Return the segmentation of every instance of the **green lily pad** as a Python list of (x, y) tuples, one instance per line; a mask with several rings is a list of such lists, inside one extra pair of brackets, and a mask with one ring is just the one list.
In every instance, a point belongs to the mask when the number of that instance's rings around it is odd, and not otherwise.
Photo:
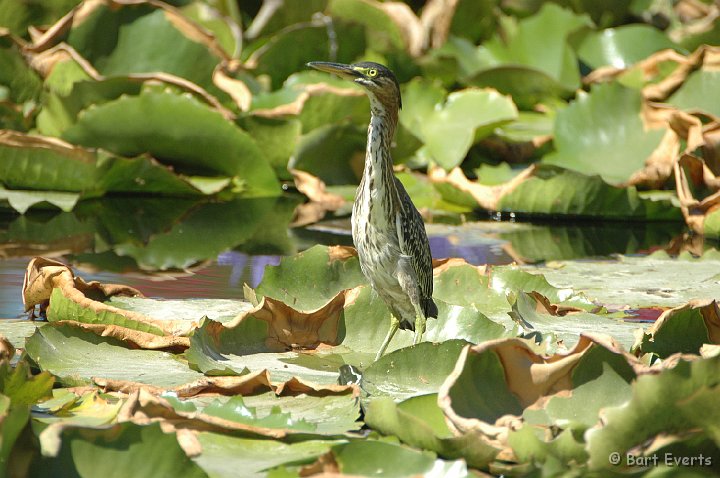
[(720, 72), (701, 69), (690, 74), (683, 84), (667, 101), (670, 104), (684, 110), (699, 111), (712, 114), (716, 117), (720, 117), (720, 96), (717, 91), (717, 86), (720, 82)]
[(192, 458), (194, 462), (204, 470), (212, 478), (233, 478), (238, 476), (238, 470), (242, 470), (243, 476), (250, 478), (263, 478), (268, 476), (268, 470), (287, 464), (300, 464), (311, 463), (321, 455), (329, 451), (332, 446), (343, 443), (343, 441), (306, 440), (295, 443), (285, 443), (277, 440), (240, 438), (216, 433), (200, 432), (197, 437), (202, 447), (202, 454)]
[(33, 334), (36, 328), (43, 326), (44, 322), (19, 319), (2, 319), (0, 322), (0, 334), (8, 340), (16, 349), (23, 348), (25, 343), (25, 339)]
[(280, 180), (287, 180), (293, 178), (288, 171), (288, 162), (293, 154), (300, 137), (302, 123), (295, 119), (282, 119), (264, 118), (257, 116), (249, 116), (242, 119), (240, 123), (241, 127), (251, 135), (258, 144), (262, 145), (264, 156)]
[[(354, 170), (353, 163), (362, 165), (366, 143), (366, 133), (364, 129), (352, 124), (329, 124), (315, 129), (302, 137), (297, 146), (296, 153), (287, 166), (291, 168), (308, 172), (320, 178), (328, 185), (355, 185), (359, 183), (359, 171)], [(332, 162), (326, 159), (333, 158)]]
[(325, 305), (342, 290), (349, 289), (365, 283), (357, 257), (346, 257), (339, 255), (342, 251), (321, 246), (315, 246), (292, 257), (283, 258), (278, 266), (269, 266), (256, 290), (258, 297), (265, 296), (281, 301), (297, 310), (304, 311), (316, 310)]
[(48, 209), (57, 208), (64, 212), (68, 212), (72, 210), (80, 199), (80, 194), (68, 192), (20, 190), (12, 190), (0, 189), (0, 200), (6, 201), (11, 208), (20, 213), (23, 214), (32, 208), (39, 209)]
[(105, 304), (126, 310), (140, 313), (158, 320), (184, 320), (191, 321), (207, 317), (214, 321), (223, 322), (230, 321), (238, 315), (251, 309), (252, 305), (246, 301), (233, 299), (177, 299), (173, 300), (131, 297), (123, 296), (113, 296)]
[[(102, 4), (95, 5), (82, 20), (74, 23), (64, 40), (84, 57), (103, 75), (114, 76), (141, 73), (165, 72), (188, 80), (217, 94), (222, 93), (212, 83), (212, 74), (217, 64), (223, 59), (220, 49), (214, 51), (200, 33), (200, 28), (185, 17), (186, 26), (179, 23), (176, 12), (147, 3), (113, 6)], [(169, 50), (166, 45), (173, 45)]]
[(720, 371), (720, 356), (690, 362), (681, 360), (673, 367), (666, 369), (656, 375), (642, 375), (633, 384), (631, 398), (621, 406), (604, 410), (602, 414), (604, 426), (592, 429), (586, 433), (587, 447), (590, 456), (589, 465), (591, 469), (605, 469), (611, 466), (608, 459), (612, 452), (619, 453), (619, 466), (626, 466), (630, 449), (670, 430), (677, 434), (697, 428), (706, 429), (717, 426), (716, 415), (698, 414), (693, 399), (711, 389), (713, 394), (718, 394)]
[[(42, 373), (32, 377), (28, 363), (22, 360), (13, 367), (6, 361), (0, 362), (0, 419), (2, 423), (0, 430), (0, 473), (5, 474), (12, 471), (13, 452), (16, 442), (27, 425), (30, 414), (31, 405), (40, 400), (51, 395), (54, 379), (49, 373)], [(22, 450), (16, 449), (14, 457), (21, 460)]]
[(544, 336), (549, 335), (562, 341), (565, 347), (570, 348), (576, 343), (581, 333), (590, 330), (594, 332), (606, 334), (612, 337), (628, 350), (635, 344), (635, 333), (639, 327), (637, 323), (630, 323), (617, 319), (610, 318), (588, 312), (574, 313), (559, 316), (537, 311), (536, 299), (527, 293), (519, 292), (513, 305), (512, 315), (518, 320), (533, 328), (526, 333), (539, 332)]
[(473, 468), (484, 468), (492, 461), (500, 450), (473, 433), (455, 437), (445, 422), (443, 414), (437, 404), (437, 394), (429, 394), (410, 398), (398, 404), (388, 397), (370, 399), (365, 412), (365, 421), (368, 426), (385, 434), (398, 436), (403, 442), (421, 449), (432, 450), (444, 459), (464, 459)]
[(207, 476), (200, 467), (191, 461), (180, 446), (174, 433), (165, 434), (158, 423), (142, 426), (131, 423), (123, 423), (109, 427), (92, 428), (78, 427), (69, 427), (60, 431), (58, 449), (51, 457), (46, 456), (32, 463), (31, 475), (36, 477), (71, 476), (105, 476), (115, 478), (130, 476), (144, 477), (163, 476), (174, 476), (180, 478), (199, 478)]
[(155, 325), (140, 321), (130, 319), (121, 314), (107, 310), (97, 311), (90, 308), (86, 307), (71, 299), (67, 298), (59, 288), (54, 288), (50, 300), (52, 306), (48, 311), (48, 321), (53, 322), (65, 320), (72, 320), (83, 323), (94, 324), (108, 324), (117, 325), (126, 328), (156, 335), (166, 335), (163, 331)]
[[(17, 104), (20, 104), (31, 100), (35, 100), (39, 98), (42, 85), (42, 81), (39, 76), (27, 63), (23, 57), (19, 45), (15, 43), (9, 35), (0, 34), (0, 87), (6, 88), (7, 93), (4, 95), (0, 95), (0, 100), (9, 100)], [(6, 11), (12, 9), (7, 2)], [(0, 24), (7, 25), (1, 19)], [(2, 18), (2, 13), (0, 13), (0, 18)]]
[(444, 168), (449, 170), (461, 163), (474, 142), (492, 133), (495, 128), (517, 118), (517, 109), (510, 98), (503, 96), (492, 90), (466, 89), (450, 93), (443, 102), (444, 89), (432, 85), (428, 91), (423, 81), (413, 81), (405, 89), (405, 101), (409, 106), (402, 113), (401, 120), (406, 127), (423, 141), (428, 154)]
[[(64, 426), (71, 425), (82, 427), (100, 427), (104, 425), (108, 425), (116, 420), (117, 415), (124, 401), (116, 397), (109, 395), (100, 396), (97, 392), (88, 392), (79, 397), (65, 389), (55, 389), (53, 399), (40, 403), (33, 409), (35, 413), (33, 417), (34, 422), (48, 425), (60, 423)], [(56, 390), (64, 390), (65, 394), (55, 394)]]
[(581, 60), (594, 69), (604, 66), (611, 66), (617, 68), (626, 68), (660, 50), (678, 48), (662, 31), (651, 26), (642, 24), (634, 24), (613, 28), (609, 28), (599, 31), (590, 33), (585, 36), (577, 47), (577, 53)]
[[(519, 21), (510, 20), (502, 33), (495, 36), (481, 45), (476, 54), (483, 67), (465, 80), (466, 84), (493, 87), (506, 94), (510, 94), (521, 108), (528, 109), (538, 101), (557, 96), (567, 96), (580, 86), (580, 75), (575, 54), (568, 42), (568, 38), (571, 33), (591, 25), (588, 16), (579, 16), (552, 3), (546, 3), (536, 15)], [(538, 44), (545, 45), (541, 50), (536, 49)]]
[(133, 258), (141, 268), (150, 270), (183, 269), (204, 260), (217, 257), (219, 253), (238, 245), (252, 237), (264, 216), (274, 210), (274, 202), (258, 199), (237, 199), (225, 202), (207, 203), (188, 212), (182, 220), (171, 226), (168, 230), (160, 231), (150, 237), (143, 243), (138, 243), (135, 237), (125, 241), (116, 241), (113, 248), (116, 254)]
[[(258, 41), (250, 45), (249, 50), (253, 52), (247, 60), (256, 66), (255, 73), (259, 75), (269, 75), (272, 89), (278, 89), (291, 74), (305, 68), (305, 64), (310, 60), (320, 60), (327, 59), (330, 54), (331, 42), (335, 42), (337, 56), (334, 60), (345, 63), (350, 63), (364, 51), (365, 46), (363, 29), (359, 26), (350, 24), (339, 19), (334, 29), (330, 33), (325, 25), (319, 22), (313, 22), (301, 23), (292, 28), (284, 28), (271, 36)], [(337, 35), (334, 39), (330, 37), (333, 32)]]
[(392, 443), (372, 440), (364, 440), (333, 446), (332, 451), (341, 472), (349, 475), (372, 476), (393, 476), (398, 478), (415, 476), (450, 477), (460, 478), (469, 476), (466, 465), (463, 461), (447, 462), (436, 459), (434, 453), (416, 450)]
[(711, 301), (691, 303), (669, 311), (661, 316), (653, 325), (639, 340), (637, 345), (639, 354), (652, 353), (657, 355), (661, 358), (665, 358), (675, 353), (698, 354), (703, 344), (712, 344), (717, 342), (717, 330), (720, 330), (720, 321), (718, 317), (717, 305)]
[(337, 370), (343, 362), (332, 355), (297, 352), (277, 352), (268, 345), (269, 329), (268, 323), (249, 314), (236, 326), (219, 328), (211, 321), (205, 319), (191, 337), (191, 345), (184, 355), (192, 366), (207, 375), (243, 375), (253, 371), (269, 370), (272, 381), (277, 382), (287, 381), (294, 377), (317, 384), (336, 384), (338, 375)]
[(639, 91), (626, 88), (617, 83), (608, 83), (593, 86), (589, 94), (579, 94), (574, 102), (558, 113), (555, 128), (554, 142), (557, 151), (544, 157), (542, 162), (574, 170), (587, 175), (599, 175), (606, 181), (612, 184), (624, 183), (637, 171), (644, 167), (645, 161), (658, 146), (664, 133), (662, 129), (646, 130), (641, 119), (641, 108), (642, 98)]
[(385, 355), (375, 362), (363, 372), (362, 388), (372, 396), (389, 396), (396, 400), (401, 400), (414, 396), (437, 392), (441, 384), (453, 369), (461, 350), (468, 343), (462, 340), (450, 340), (437, 344), (424, 342), (414, 346), (400, 349)]
[[(359, 402), (352, 394), (321, 396), (302, 395), (292, 396), (277, 396), (274, 391), (262, 394), (242, 397), (242, 403), (238, 403), (237, 397), (202, 397), (180, 400), (168, 394), (163, 395), (176, 409), (188, 412), (197, 411), (237, 421), (248, 420), (247, 424), (271, 428), (291, 429), (301, 431), (306, 430), (312, 434), (333, 435), (341, 435), (347, 432), (359, 429), (362, 425), (358, 420), (360, 413)], [(214, 412), (211, 406), (221, 411), (219, 415)]]
[(293, 419), (289, 413), (282, 411), (280, 407), (273, 407), (268, 414), (261, 417), (257, 415), (255, 408), (246, 406), (241, 396), (237, 396), (223, 402), (216, 400), (207, 405), (203, 409), (203, 413), (220, 418), (248, 425), (260, 427), (289, 429), (301, 431), (313, 431), (316, 429), (315, 425), (307, 421), (303, 418), (296, 417)]
[(516, 431), (512, 431), (508, 437), (508, 442), (519, 462), (524, 463), (531, 462), (536, 467), (550, 470), (551, 473), (556, 473), (567, 464), (579, 464), (587, 461), (587, 453), (584, 447), (584, 442), (570, 429), (563, 430), (550, 440), (545, 440), (546, 430), (527, 424)]
[(165, 387), (172, 387), (199, 379), (203, 375), (189, 369), (185, 364), (170, 353), (144, 350), (131, 350), (126, 348), (117, 340), (103, 338), (91, 332), (87, 332), (67, 325), (56, 326), (48, 324), (35, 332), (26, 342), (26, 351), (30, 358), (44, 371), (48, 371), (57, 377), (60, 382), (68, 386), (91, 384), (94, 377), (133, 381)]
[(231, 122), (223, 118), (220, 113), (188, 95), (180, 95), (170, 91), (147, 85), (138, 96), (124, 96), (81, 111), (75, 123), (63, 132), (63, 138), (77, 144), (92, 147), (100, 147), (125, 156), (132, 156), (148, 153), (188, 174), (197, 175), (238, 177), (239, 189), (249, 196), (273, 196), (279, 193), (278, 183), (268, 161), (257, 159), (263, 157), (253, 139)]
[(718, 262), (714, 260), (692, 261), (663, 260), (654, 258), (638, 258), (625, 257), (616, 261), (569, 261), (555, 264), (557, 267), (541, 267), (536, 269), (558, 287), (572, 287), (599, 304), (608, 308), (621, 309), (626, 308), (635, 309), (649, 307), (678, 307), (693, 299), (710, 299), (720, 296), (720, 286), (715, 278), (718, 270)]
[(617, 219), (641, 218), (648, 220), (680, 220), (680, 211), (668, 200), (657, 200), (641, 198), (635, 187), (620, 188), (612, 186), (597, 176), (588, 176), (572, 171), (547, 169), (543, 168), (533, 177), (523, 182), (508, 194), (503, 195), (498, 204), (499, 210), (523, 214), (549, 216), (594, 217)]

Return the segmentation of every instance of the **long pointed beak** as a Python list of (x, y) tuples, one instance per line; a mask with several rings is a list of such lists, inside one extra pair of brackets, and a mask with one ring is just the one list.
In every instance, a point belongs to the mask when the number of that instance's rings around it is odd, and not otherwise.
[(316, 61), (305, 64), (309, 67), (325, 72), (334, 74), (344, 79), (353, 80), (362, 76), (362, 74), (354, 69), (349, 65), (337, 63)]

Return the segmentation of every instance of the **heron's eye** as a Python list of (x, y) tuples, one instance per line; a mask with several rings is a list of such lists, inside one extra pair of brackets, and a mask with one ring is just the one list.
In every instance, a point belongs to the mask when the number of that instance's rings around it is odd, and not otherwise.
[(377, 75), (377, 70), (375, 69), (371, 69), (367, 70), (367, 76), (372, 77), (378, 76)]

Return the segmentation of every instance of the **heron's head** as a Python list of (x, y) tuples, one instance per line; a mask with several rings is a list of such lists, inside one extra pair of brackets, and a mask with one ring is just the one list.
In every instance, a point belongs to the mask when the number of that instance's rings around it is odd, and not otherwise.
[(325, 62), (311, 62), (306, 65), (318, 70), (334, 74), (340, 77), (354, 82), (364, 87), (368, 93), (373, 104), (376, 100), (385, 107), (389, 109), (393, 108), (397, 109), (402, 107), (399, 84), (394, 74), (386, 67), (380, 64), (372, 62), (362, 62), (349, 65), (337, 63)]

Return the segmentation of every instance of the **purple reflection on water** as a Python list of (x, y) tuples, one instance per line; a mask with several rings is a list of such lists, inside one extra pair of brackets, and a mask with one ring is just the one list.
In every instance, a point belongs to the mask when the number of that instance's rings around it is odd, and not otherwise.
[(250, 286), (254, 288), (259, 284), (262, 279), (266, 265), (278, 265), (280, 262), (280, 256), (260, 255), (249, 256), (246, 254), (235, 251), (229, 251), (224, 253), (219, 254), (217, 260), (218, 266), (231, 266), (231, 272), (229, 278), (229, 286), (234, 287), (239, 285), (241, 281), (247, 266), (250, 265)]
[(469, 244), (450, 239), (446, 236), (429, 236), (429, 242), (433, 258), (437, 259), (458, 257), (464, 259), (469, 263), (474, 265), (493, 264), (504, 264), (512, 262), (512, 259), (499, 247), (495, 244), (486, 243), (476, 244)]

